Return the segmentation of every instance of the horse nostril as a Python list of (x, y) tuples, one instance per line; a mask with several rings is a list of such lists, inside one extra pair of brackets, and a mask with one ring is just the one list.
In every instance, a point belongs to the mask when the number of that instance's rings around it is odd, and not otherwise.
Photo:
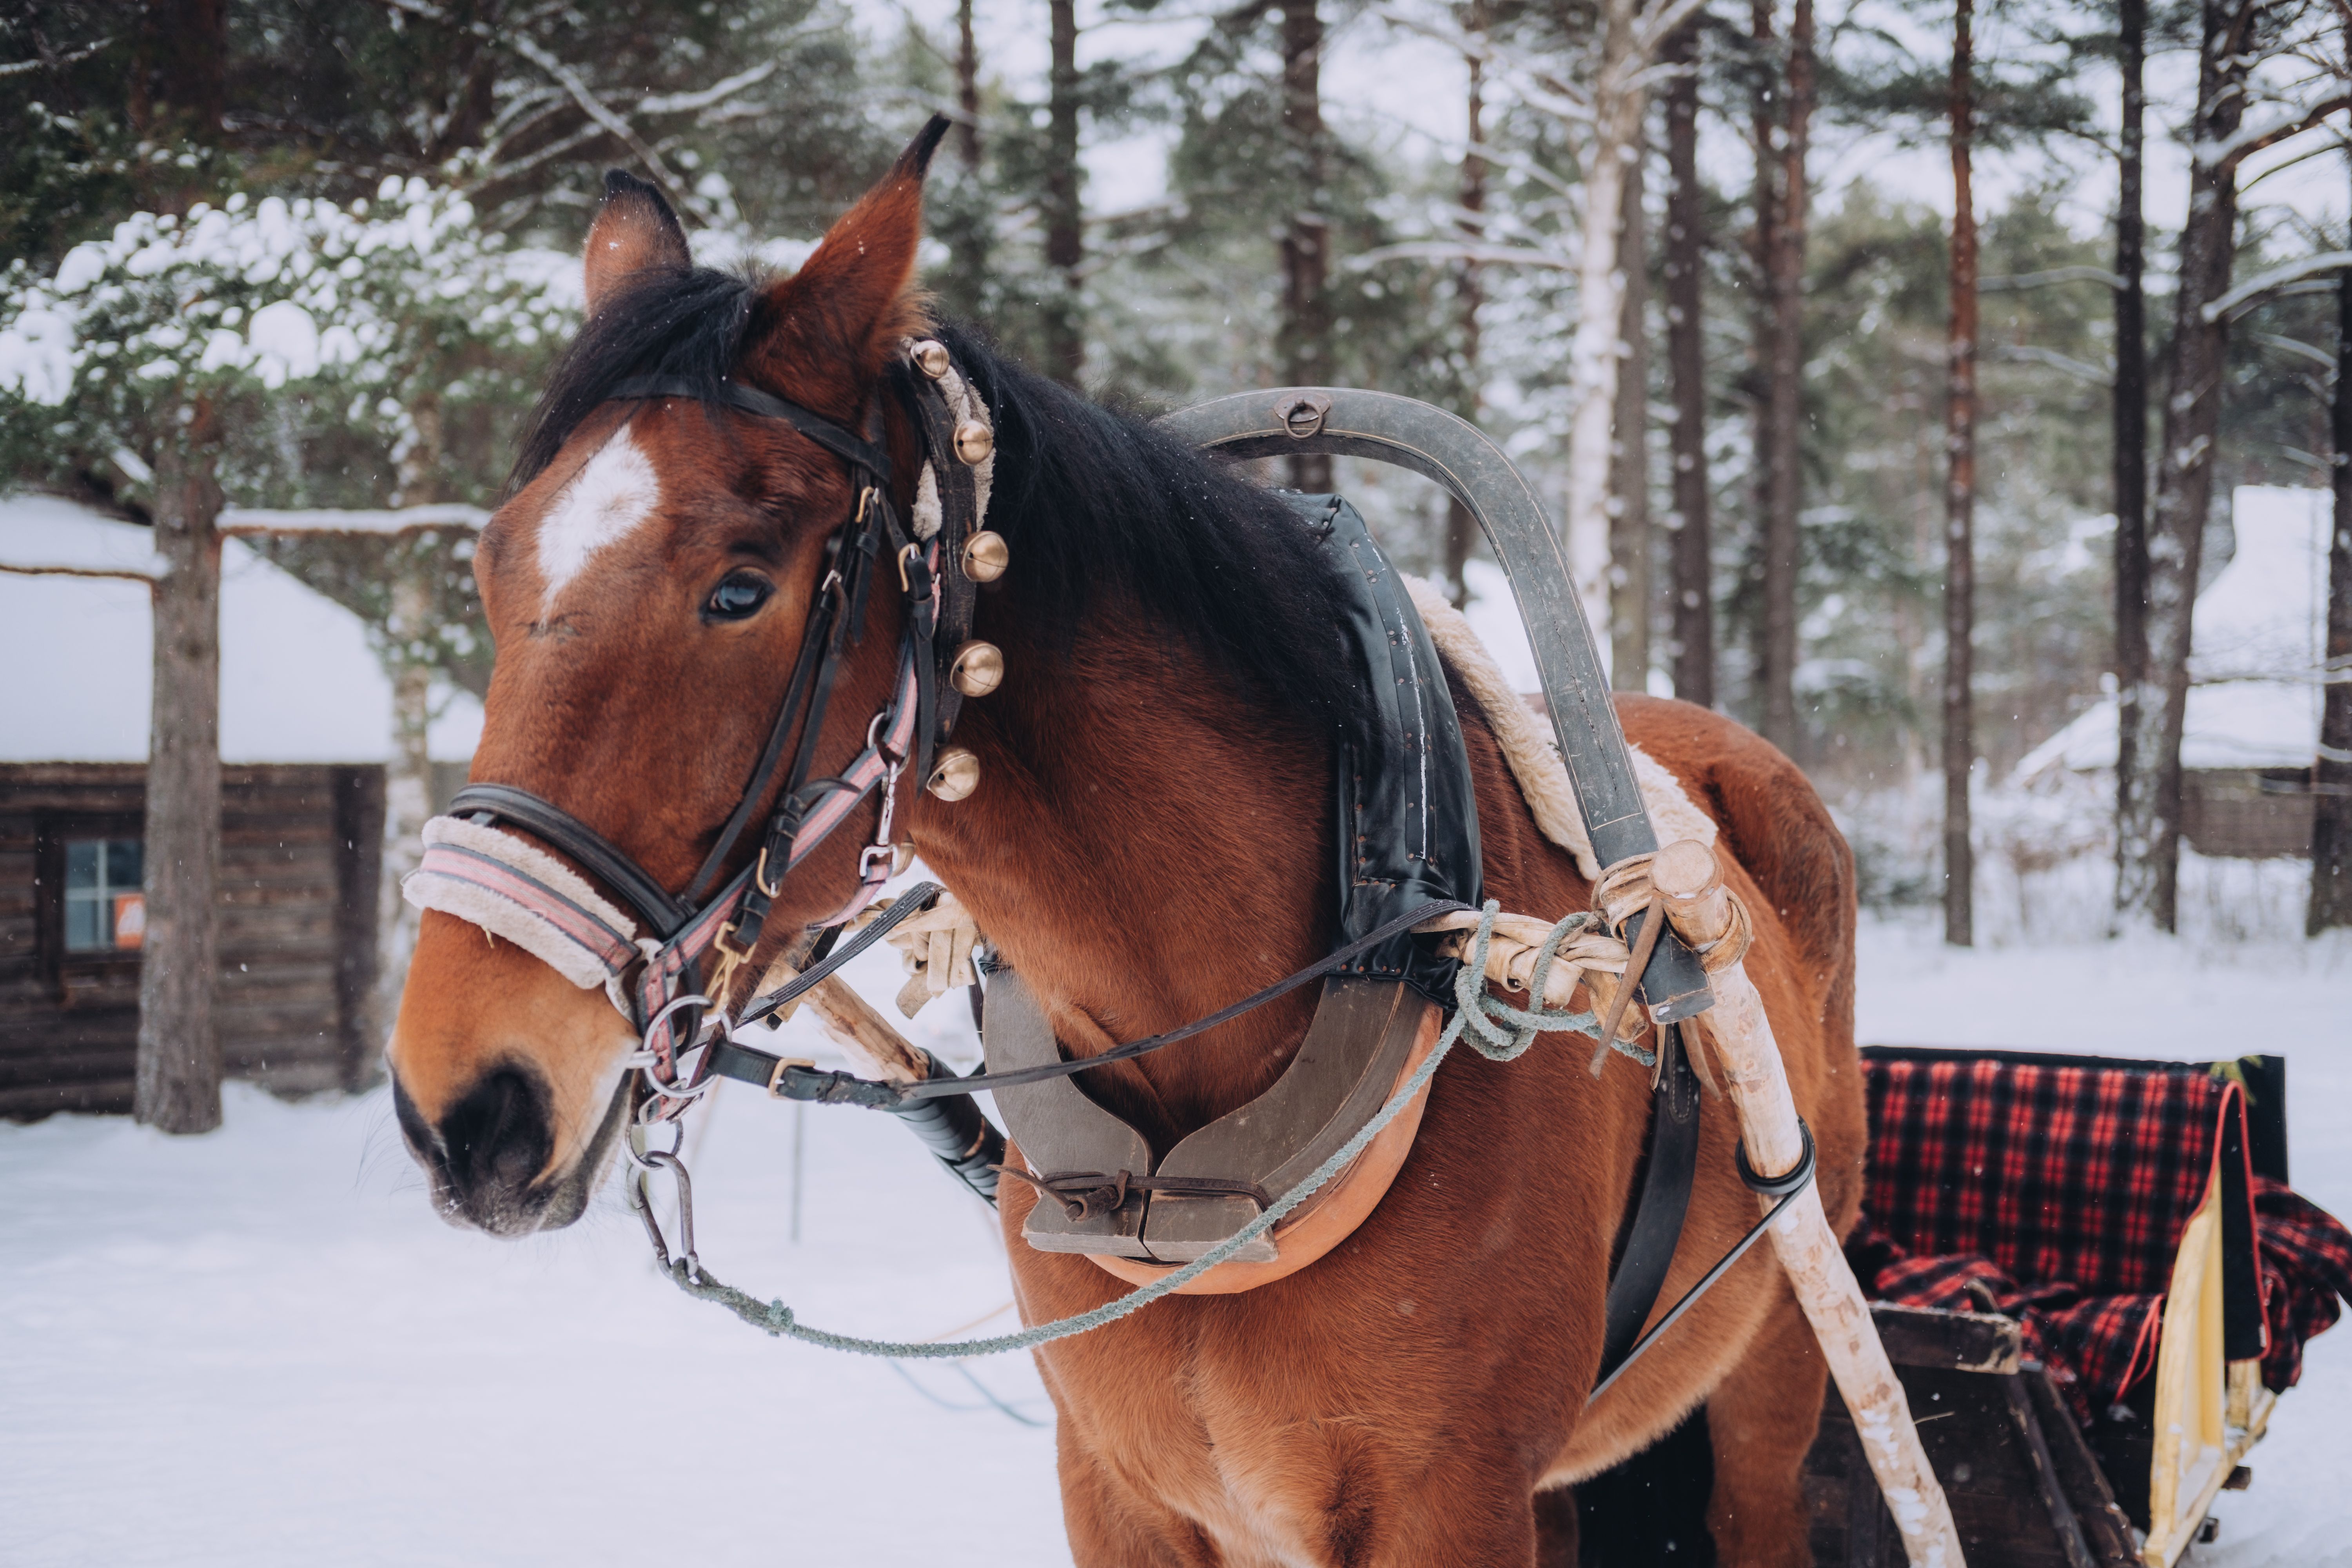
[(520, 1194), (544, 1167), (551, 1147), (551, 1131), (542, 1091), (533, 1079), (514, 1068), (499, 1068), (487, 1075), (442, 1120), (439, 1131), (452, 1181), (460, 1192)]

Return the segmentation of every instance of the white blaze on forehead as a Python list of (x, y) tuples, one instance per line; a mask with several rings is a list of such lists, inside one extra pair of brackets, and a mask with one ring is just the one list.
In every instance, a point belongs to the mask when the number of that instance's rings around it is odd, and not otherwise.
[(596, 453), (552, 502), (537, 532), (537, 558), (544, 583), (544, 603), (551, 607), (559, 593), (583, 570), (599, 551), (623, 538), (651, 516), (659, 502), (659, 483), (654, 468), (625, 426)]

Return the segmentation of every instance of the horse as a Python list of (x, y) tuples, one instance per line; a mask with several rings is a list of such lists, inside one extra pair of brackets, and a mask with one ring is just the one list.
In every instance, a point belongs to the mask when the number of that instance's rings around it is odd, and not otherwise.
[[(1333, 626), (1334, 573), (1286, 501), (1225, 465), (1021, 367), (975, 331), (936, 321), (914, 279), (925, 171), (946, 121), (935, 121), (789, 277), (735, 276), (693, 266), (678, 220), (651, 185), (613, 175), (585, 242), (586, 321), (539, 402), (508, 497), (480, 535), (475, 571), (498, 650), (473, 775), (530, 789), (601, 833), (673, 892), (687, 887), (752, 776), (853, 490), (843, 459), (784, 422), (750, 417), (721, 400), (615, 398), (632, 377), (727, 379), (874, 434), (907, 506), (919, 438), (907, 410), (877, 391), (909, 336), (943, 340), (993, 416), (995, 470), (986, 524), (1009, 544), (1010, 570), (981, 591), (976, 626), (1003, 652), (1004, 683), (959, 721), (980, 782), (956, 801), (894, 777), (896, 823), (1034, 992), (1066, 1054), (1081, 1057), (1186, 1023), (1309, 964), (1332, 949), (1335, 740), (1367, 701)], [(1645, 1072), (1550, 1044), (1506, 1064), (1454, 1054), (1434, 1079), (1410, 1155), (1370, 1217), (1313, 1267), (1247, 1292), (1171, 1297), (1113, 1326), (1034, 1352), (1055, 1405), (1066, 1533), (1079, 1565), (1501, 1565), (1575, 1560), (1569, 1488), (1652, 1446), (1703, 1408), (1714, 1473), (1705, 1520), (1723, 1562), (1792, 1567), (1810, 1561), (1801, 1471), (1823, 1402), (1825, 1366), (1769, 1248), (1751, 1253), (1596, 1402), (1605, 1287), (1644, 1164), (1652, 1092)], [(425, 912), (387, 1050), (399, 1125), (447, 1220), (509, 1237), (572, 1223), (606, 1173), (627, 1111), (635, 1029), (602, 994), (463, 920)], [(1803, 773), (1756, 734), (1700, 707), (1628, 694), (1616, 700), (1624, 730), (1717, 825), (1727, 879), (1753, 916), (1748, 960), (1817, 1145), (1822, 1198), (1841, 1235), (1857, 1215), (1865, 1119), (1852, 1027), (1855, 898), (1851, 853)], [(1308, 987), (1165, 1051), (1088, 1073), (1088, 1092), (1165, 1149), (1267, 1089), (1297, 1048), (1315, 1007)], [(1591, 885), (1538, 829), (1476, 696), (1447, 668), (1475, 783), (1486, 895), (1546, 920), (1590, 906)], [(1697, 1181), (1663, 1301), (1676, 1299), (1756, 1221), (1757, 1199), (1735, 1173), (1735, 1119), (1718, 1098), (1704, 1114)], [(1127, 1289), (1086, 1257), (1031, 1250), (1021, 1235), (1034, 1193), (1006, 1182), (1000, 1205), (1019, 1311), (1031, 1323), (1101, 1306)], [(856, 754), (893, 683), (899, 605), (878, 593), (814, 742), (822, 767)], [(758, 953), (734, 978), (736, 999), (860, 878), (858, 834), (839, 833), (781, 879)]]

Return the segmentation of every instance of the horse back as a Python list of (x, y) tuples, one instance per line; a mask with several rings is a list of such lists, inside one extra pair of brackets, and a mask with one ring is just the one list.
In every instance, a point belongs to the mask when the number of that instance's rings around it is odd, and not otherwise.
[(1853, 1000), (1856, 889), (1853, 853), (1808, 777), (1784, 753), (1748, 729), (1714, 711), (1678, 700), (1621, 692), (1615, 701), (1628, 741), (1673, 773), (1697, 806), (1717, 823), (1725, 848), (1748, 873), (1790, 939), (1806, 978), (1822, 997), (1825, 1020), (1851, 1020)]

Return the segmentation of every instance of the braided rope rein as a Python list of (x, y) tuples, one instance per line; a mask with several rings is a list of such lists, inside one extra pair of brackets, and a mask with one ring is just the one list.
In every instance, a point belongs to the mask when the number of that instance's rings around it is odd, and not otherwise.
[[(1089, 1310), (1000, 1336), (956, 1342), (889, 1342), (838, 1333), (802, 1323), (782, 1300), (763, 1300), (722, 1282), (682, 1256), (666, 1270), (674, 1283), (689, 1296), (716, 1303), (765, 1333), (849, 1353), (895, 1359), (966, 1359), (1026, 1350), (1107, 1326), (1175, 1291), (1232, 1258), (1271, 1229), (1346, 1167), (1426, 1088), (1454, 1044), (1466, 1035), (1473, 1048), (1490, 1061), (1508, 1063), (1525, 1053), (1540, 1033), (1600, 1033), (1601, 1022), (1594, 1013), (1512, 1006), (1488, 993), (1485, 967), (1500, 904), (1487, 900), (1454, 983), (1456, 1007), (1429, 1056), (1372, 1118), (1302, 1183), (1195, 1260), (1124, 1296)], [(1601, 917), (1579, 910), (1553, 925), (1531, 978), (1528, 994), (1540, 1000), (1559, 943)], [(1615, 1048), (1646, 1067), (1654, 1058), (1627, 1042), (1618, 1042)]]

